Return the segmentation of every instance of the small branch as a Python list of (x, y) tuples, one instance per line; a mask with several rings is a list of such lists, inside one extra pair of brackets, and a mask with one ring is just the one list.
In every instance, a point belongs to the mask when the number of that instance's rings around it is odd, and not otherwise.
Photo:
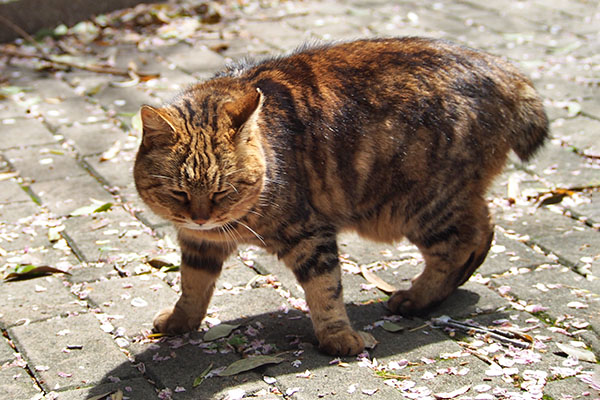
[(515, 335), (509, 332), (505, 332), (497, 329), (489, 329), (459, 322), (448, 318), (448, 319), (434, 319), (434, 325), (438, 327), (450, 327), (468, 333), (472, 332), (481, 334), (496, 340), (500, 342), (510, 344), (516, 347), (523, 348), (529, 348), (530, 344), (522, 341), (513, 339)]
[(14, 23), (5, 17), (1, 15), (0, 16), (0, 20), (16, 33), (36, 47), (39, 51), (44, 52), (44, 50), (31, 35)]
[(0, 47), (0, 53), (3, 54), (14, 57), (25, 58), (35, 58), (55, 65), (59, 65), (88, 71), (92, 72), (109, 74), (128, 77), (134, 76), (143, 77), (155, 77), (160, 75), (156, 73), (151, 73), (135, 72), (111, 67), (92, 64), (83, 64), (55, 59), (54, 57), (45, 55), (28, 53)]

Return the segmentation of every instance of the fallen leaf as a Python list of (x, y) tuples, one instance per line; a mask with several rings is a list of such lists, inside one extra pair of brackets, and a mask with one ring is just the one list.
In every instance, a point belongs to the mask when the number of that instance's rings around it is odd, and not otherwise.
[(207, 374), (212, 370), (213, 364), (214, 363), (210, 363), (208, 367), (197, 377), (195, 379), (193, 383), (193, 387), (196, 387), (200, 385), (204, 380)]
[(471, 387), (467, 385), (455, 390), (451, 392), (446, 392), (438, 393), (434, 394), (434, 397), (438, 399), (451, 399), (459, 396), (469, 391)]
[(99, 395), (88, 398), (87, 400), (98, 400), (105, 399), (106, 397), (115, 393), (115, 391), (110, 391)]
[(70, 273), (53, 267), (47, 266), (41, 266), (37, 267), (33, 265), (18, 265), (13, 271), (4, 277), (4, 281), (13, 281), (20, 280), (29, 279), (45, 275), (56, 273), (62, 273), (70, 275)]
[(243, 372), (249, 371), (264, 365), (271, 364), (278, 364), (284, 361), (285, 359), (274, 356), (261, 355), (238, 360), (229, 365), (226, 369), (219, 374), (219, 376), (229, 376), (236, 375)]
[(560, 343), (556, 343), (556, 346), (564, 353), (581, 361), (585, 361), (593, 363), (597, 363), (597, 360), (594, 353), (588, 350), (583, 349), (579, 349), (569, 345)]
[(378, 343), (378, 342), (374, 337), (374, 336), (369, 333), (362, 331), (358, 331), (358, 334), (363, 338), (364, 344), (366, 349), (371, 349), (375, 348)]
[(363, 276), (367, 281), (377, 286), (381, 290), (387, 293), (394, 293), (398, 289), (389, 284), (369, 270), (367, 269), (366, 265), (360, 265), (360, 269)]
[(586, 304), (581, 302), (575, 301), (567, 303), (567, 307), (571, 308), (580, 309), (586, 308), (590, 307)]
[(180, 261), (180, 257), (175, 253), (166, 254), (157, 256), (147, 261), (149, 265), (155, 268), (159, 268), (177, 266), (178, 268)]
[(19, 175), (15, 172), (2, 172), (4, 173), (0, 173), (0, 181), (2, 181), (10, 179), (18, 176)]
[(120, 151), (122, 146), (121, 147), (121, 142), (122, 141), (118, 140), (113, 143), (113, 145), (100, 156), (100, 161), (102, 162), (110, 160), (114, 158)]
[(395, 333), (396, 332), (400, 332), (404, 330), (406, 328), (404, 327), (389, 321), (385, 321), (381, 326), (383, 329), (389, 332)]
[(92, 200), (92, 204), (78, 208), (70, 213), (70, 216), (76, 216), (89, 215), (93, 213), (105, 212), (111, 209), (114, 203), (108, 202), (104, 203), (94, 199), (90, 199)]
[(229, 336), (229, 335), (233, 330), (238, 328), (240, 325), (219, 324), (210, 328), (205, 334), (203, 340), (206, 342), (211, 341), (225, 337)]

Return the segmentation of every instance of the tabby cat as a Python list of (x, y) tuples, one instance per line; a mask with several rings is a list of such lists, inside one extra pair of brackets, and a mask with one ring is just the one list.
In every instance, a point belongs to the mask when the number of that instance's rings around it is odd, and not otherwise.
[(390, 242), (406, 238), (418, 247), (426, 260), (424, 271), (413, 279), (411, 289), (394, 292), (387, 305), (392, 312), (408, 315), (425, 314), (463, 284), (486, 258), (494, 233), (484, 195), (492, 180), (502, 170), (511, 149), (524, 161), (529, 159), (548, 137), (548, 122), (540, 100), (530, 81), (503, 59), (444, 41), (421, 38), (395, 38), (358, 41), (302, 48), (290, 56), (234, 65), (205, 82), (193, 85), (164, 107), (142, 106), (143, 136), (133, 171), (140, 196), (155, 213), (175, 224), (181, 249), (181, 296), (173, 308), (160, 312), (153, 321), (156, 332), (179, 333), (197, 329), (203, 319), (223, 263), (240, 242), (258, 245), (277, 255), (292, 270), (304, 290), (319, 347), (329, 354), (357, 354), (364, 349), (364, 338), (352, 329), (344, 306), (336, 234), (350, 229), (371, 240)]

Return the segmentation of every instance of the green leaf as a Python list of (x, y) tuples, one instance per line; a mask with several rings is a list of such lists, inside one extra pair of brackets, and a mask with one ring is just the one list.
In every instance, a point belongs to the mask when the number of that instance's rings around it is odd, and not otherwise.
[(32, 90), (30, 89), (17, 86), (3, 86), (1, 87), (0, 88), (0, 96), (5, 97), (11, 96), (22, 92), (25, 91)]
[(195, 387), (199, 386), (204, 380), (207, 374), (212, 370), (213, 364), (214, 363), (210, 363), (208, 367), (197, 377), (195, 379), (192, 386)]
[(139, 111), (131, 117), (131, 125), (133, 130), (137, 132), (142, 133), (143, 131), (143, 125), (142, 123), (140, 111)]
[(70, 216), (76, 216), (89, 215), (93, 213), (105, 212), (111, 209), (113, 205), (111, 202), (103, 203), (100, 201), (94, 199), (90, 199), (92, 200), (92, 204), (78, 208), (70, 213)]
[(10, 273), (4, 277), (4, 281), (11, 281), (29, 279), (49, 274), (58, 273), (62, 273), (70, 275), (70, 273), (53, 267), (47, 266), (41, 266), (37, 267), (33, 265), (27, 264), (29, 265), (19, 265)]
[(223, 371), (218, 376), (231, 376), (257, 368), (264, 365), (271, 364), (278, 364), (284, 361), (284, 359), (275, 356), (260, 355), (251, 357), (235, 361), (231, 364)]
[(107, 211), (111, 209), (113, 205), (113, 203), (109, 202), (107, 202), (98, 207), (93, 211), (94, 213), (103, 212)]
[(389, 321), (385, 321), (381, 327), (385, 330), (392, 333), (399, 332), (403, 331), (405, 329), (404, 327)]
[(205, 333), (203, 340), (206, 342), (212, 341), (218, 339), (229, 336), (233, 330), (238, 328), (240, 325), (219, 324), (212, 327)]

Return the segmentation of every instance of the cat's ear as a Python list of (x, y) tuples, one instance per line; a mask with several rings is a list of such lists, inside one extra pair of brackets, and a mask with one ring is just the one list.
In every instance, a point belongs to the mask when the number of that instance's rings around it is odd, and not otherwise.
[(235, 131), (239, 130), (251, 117), (258, 109), (262, 101), (263, 95), (259, 88), (257, 88), (235, 100), (224, 104), (223, 107), (224, 112), (228, 115)]
[(175, 131), (167, 116), (158, 109), (148, 105), (143, 105), (140, 110), (140, 115), (143, 128), (143, 137), (142, 142), (145, 147), (156, 141), (168, 141), (172, 139)]

